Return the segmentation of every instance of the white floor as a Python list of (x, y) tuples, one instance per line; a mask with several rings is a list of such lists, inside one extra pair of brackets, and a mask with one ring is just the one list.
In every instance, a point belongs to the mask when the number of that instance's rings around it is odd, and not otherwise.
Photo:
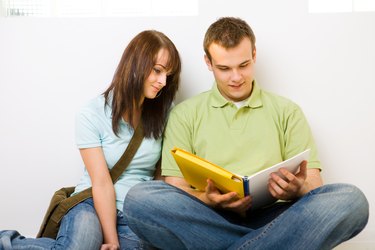
[(375, 244), (370, 242), (348, 242), (344, 243), (333, 249), (336, 250), (375, 250)]

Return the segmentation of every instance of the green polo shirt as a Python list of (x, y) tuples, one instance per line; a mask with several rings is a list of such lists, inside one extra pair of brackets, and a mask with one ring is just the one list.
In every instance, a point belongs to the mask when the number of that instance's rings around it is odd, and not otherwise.
[(164, 137), (162, 157), (162, 176), (183, 176), (169, 151), (174, 147), (178, 147), (204, 158), (239, 175), (249, 175), (287, 159), (311, 147), (310, 158), (308, 162), (308, 168), (321, 168), (317, 155), (316, 147), (308, 124), (300, 108), (290, 100), (262, 90), (254, 80), (252, 93), (244, 106), (238, 109), (234, 104), (222, 97), (215, 83), (212, 89), (180, 103), (173, 108), (170, 114)]

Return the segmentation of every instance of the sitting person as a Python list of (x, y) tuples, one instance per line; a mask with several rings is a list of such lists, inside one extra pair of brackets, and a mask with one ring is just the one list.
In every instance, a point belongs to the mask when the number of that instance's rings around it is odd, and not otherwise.
[[(307, 122), (300, 108), (290, 100), (262, 90), (254, 75), (254, 68), (257, 57), (254, 32), (245, 21), (238, 18), (224, 17), (213, 23), (207, 30), (204, 40), (205, 60), (209, 70), (213, 72), (215, 83), (211, 90), (176, 105), (171, 112), (164, 136), (162, 159), (162, 174), (165, 178), (165, 182), (157, 181), (139, 183), (130, 189), (125, 199), (124, 214), (129, 227), (141, 238), (157, 248), (165, 249), (330, 249), (358, 234), (367, 224), (369, 213), (369, 205), (364, 195), (357, 187), (347, 184), (323, 185), (320, 173), (322, 167), (318, 159), (317, 149)], [(204, 191), (194, 189), (186, 182), (170, 152), (173, 147), (181, 148), (240, 175), (250, 175), (291, 157), (309, 148), (311, 149), (310, 160), (301, 162), (298, 173), (292, 173), (283, 168), (269, 175), (268, 189), (271, 195), (280, 201), (268, 206), (252, 210), (252, 195), (240, 198), (236, 192), (220, 193), (211, 180), (207, 179), (207, 185)]]
[[(178, 89), (181, 63), (178, 51), (170, 39), (161, 32), (148, 30), (140, 33), (134, 37), (125, 50), (115, 73), (112, 83), (105, 92), (89, 102), (77, 116), (76, 129), (76, 139), (85, 167), (83, 176), (75, 189), (74, 195), (92, 186), (93, 197), (86, 200), (75, 206), (63, 217), (56, 240), (49, 238), (25, 238), (14, 230), (0, 231), (0, 250), (19, 249), (71, 249), (75, 250), (114, 249), (136, 249), (147, 248), (129, 228), (124, 220), (122, 211), (125, 197), (128, 191), (133, 185), (153, 178), (156, 164), (160, 158), (161, 150), (161, 138), (172, 102)], [(119, 159), (127, 147), (136, 127), (142, 122), (145, 137), (130, 164), (114, 185), (108, 172)]]

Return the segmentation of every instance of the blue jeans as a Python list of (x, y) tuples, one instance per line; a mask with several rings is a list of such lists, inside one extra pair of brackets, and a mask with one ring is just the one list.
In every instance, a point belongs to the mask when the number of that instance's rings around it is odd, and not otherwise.
[(179, 189), (160, 181), (151, 181), (138, 184), (131, 189), (127, 195), (124, 206), (124, 215), (130, 228), (141, 238), (158, 248), (165, 249), (286, 249), (331, 249), (337, 245), (357, 235), (367, 224), (369, 212), (369, 205), (363, 193), (354, 186), (346, 184), (335, 184), (323, 186), (312, 191), (293, 203), (276, 203), (272, 206), (252, 212), (245, 218), (241, 218), (235, 214), (222, 211), (215, 211), (194, 197)]
[[(93, 200), (90, 198), (74, 207), (63, 217), (59, 231), (56, 240), (48, 238), (26, 238), (22, 236), (16, 231), (12, 230), (0, 231), (0, 250), (20, 249), (37, 250), (45, 249), (84, 250), (91, 250), (100, 249), (103, 239), (101, 227), (100, 223), (93, 205)], [(117, 228), (121, 249), (141, 249), (142, 247), (140, 240), (130, 229), (124, 220), (122, 211), (118, 211), (117, 216)]]

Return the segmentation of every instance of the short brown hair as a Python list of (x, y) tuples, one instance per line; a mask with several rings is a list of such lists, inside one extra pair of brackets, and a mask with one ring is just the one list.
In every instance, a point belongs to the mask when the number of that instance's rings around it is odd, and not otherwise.
[(209, 47), (212, 43), (216, 43), (221, 46), (225, 48), (232, 48), (236, 46), (241, 42), (243, 38), (247, 37), (250, 39), (253, 51), (255, 48), (255, 43), (256, 39), (254, 34), (250, 26), (243, 20), (239, 18), (231, 17), (221, 17), (216, 22), (212, 23), (206, 32), (203, 45), (204, 46), (204, 50), (209, 60), (211, 61), (211, 56), (209, 52)]

